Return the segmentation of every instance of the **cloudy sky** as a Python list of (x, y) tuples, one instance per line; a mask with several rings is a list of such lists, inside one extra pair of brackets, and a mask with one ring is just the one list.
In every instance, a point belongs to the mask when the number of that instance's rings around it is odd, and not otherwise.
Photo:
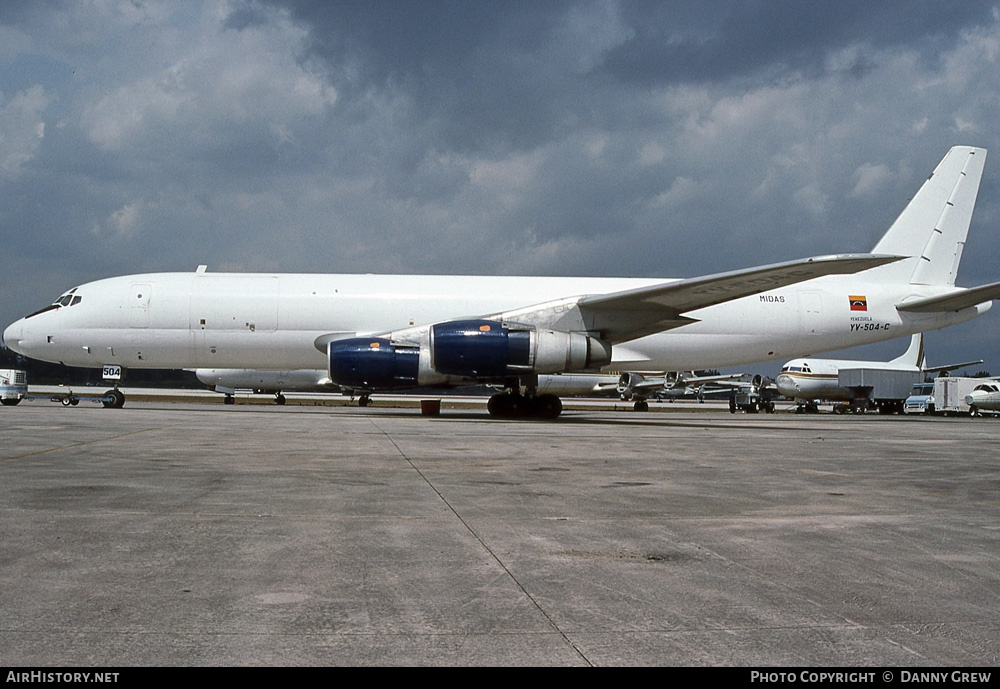
[[(869, 250), (951, 145), (966, 144), (992, 149), (958, 282), (966, 287), (1000, 279), (1000, 6), (994, 2), (655, 1), (651, 2), (478, 0), (312, 1), (53, 0), (0, 3), (0, 323), (5, 325), (81, 282), (122, 273), (193, 269), (202, 262), (217, 271), (474, 273), (685, 277), (819, 254)], [(980, 358), (1000, 374), (999, 308), (976, 321), (927, 336), (931, 363)], [(849, 355), (895, 356), (906, 344), (897, 342)]]

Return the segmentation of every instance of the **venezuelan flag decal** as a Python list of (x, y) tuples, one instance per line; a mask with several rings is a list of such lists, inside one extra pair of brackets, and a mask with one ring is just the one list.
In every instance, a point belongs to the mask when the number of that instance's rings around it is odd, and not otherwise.
[(862, 295), (849, 295), (850, 310), (855, 311), (867, 311), (867, 303), (866, 296)]

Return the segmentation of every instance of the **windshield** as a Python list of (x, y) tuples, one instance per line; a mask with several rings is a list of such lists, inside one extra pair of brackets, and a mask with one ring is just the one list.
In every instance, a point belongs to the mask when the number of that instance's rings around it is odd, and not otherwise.
[(62, 295), (51, 304), (41, 309), (26, 316), (26, 318), (30, 318), (46, 312), (65, 307), (75, 306), (82, 301), (82, 296), (75, 294), (77, 288), (73, 288), (66, 293)]

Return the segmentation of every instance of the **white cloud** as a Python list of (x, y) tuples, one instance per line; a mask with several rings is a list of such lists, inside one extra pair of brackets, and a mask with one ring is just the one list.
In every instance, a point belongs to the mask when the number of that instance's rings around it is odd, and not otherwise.
[(37, 154), (44, 136), (44, 123), (41, 119), (50, 99), (41, 85), (36, 85), (17, 93), (6, 103), (0, 92), (0, 174), (7, 179), (13, 179), (19, 176), (24, 168)]
[(866, 162), (857, 168), (855, 172), (855, 177), (856, 183), (851, 192), (852, 197), (870, 196), (880, 191), (885, 185), (890, 176), (889, 168), (885, 164), (876, 165)]
[[(204, 13), (189, 45), (177, 45), (163, 56), (172, 62), (154, 73), (140, 73), (84, 108), (81, 122), (91, 141), (103, 149), (139, 156), (150, 150), (160, 153), (165, 149), (200, 158), (202, 149), (256, 135), (270, 138), (263, 145), (277, 146), (297, 142), (296, 130), (309, 120), (323, 117), (337, 101), (336, 89), (298, 59), (305, 39), (304, 31), (280, 16), (271, 24), (261, 27), (250, 26), (240, 30), (224, 29), (216, 13)], [(153, 42), (156, 26), (146, 28)]]

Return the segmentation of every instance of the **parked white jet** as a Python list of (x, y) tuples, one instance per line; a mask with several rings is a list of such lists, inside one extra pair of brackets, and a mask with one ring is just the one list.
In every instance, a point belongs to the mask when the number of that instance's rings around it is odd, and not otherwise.
[[(195, 369), (197, 379), (219, 392), (225, 394), (227, 405), (234, 402), (233, 394), (239, 390), (249, 390), (259, 394), (271, 393), (276, 395), (276, 404), (285, 404), (284, 392), (323, 392), (340, 393), (344, 391), (332, 382), (326, 370), (265, 371), (247, 369)], [(537, 375), (536, 394), (551, 394), (559, 396), (580, 395), (599, 395), (616, 394), (620, 376), (614, 374), (576, 373)], [(368, 395), (362, 394), (359, 400), (360, 406), (367, 406), (370, 401)]]
[(263, 371), (250, 369), (213, 369), (201, 368), (195, 370), (196, 378), (216, 391), (225, 394), (225, 404), (234, 404), (234, 393), (239, 390), (250, 390), (256, 393), (268, 393), (275, 394), (275, 402), (280, 405), (285, 404), (286, 399), (282, 393), (290, 391), (309, 392), (340, 392), (340, 387), (332, 383), (327, 372), (322, 370)]
[(856, 393), (852, 388), (839, 385), (839, 373), (841, 369), (872, 369), (918, 373), (934, 373), (982, 363), (982, 360), (958, 363), (945, 366), (927, 367), (923, 343), (923, 333), (912, 335), (909, 347), (903, 355), (886, 362), (806, 358), (795, 359), (784, 364), (776, 380), (777, 388), (780, 394), (798, 400), (801, 411), (817, 412), (817, 401), (855, 401)]
[(697, 376), (694, 371), (676, 371), (658, 375), (650, 375), (632, 372), (622, 373), (617, 383), (617, 391), (623, 401), (634, 401), (634, 411), (648, 411), (648, 398), (654, 395), (676, 399), (689, 394), (700, 395), (704, 393), (707, 384), (713, 384), (725, 387), (732, 381), (744, 378), (749, 374), (725, 374)]
[[(536, 394), (535, 375), (578, 371), (689, 370), (741, 365), (868, 343), (960, 323), (984, 313), (1000, 293), (1000, 282), (966, 290), (953, 285), (970, 223), (987, 152), (982, 148), (953, 147), (870, 254), (816, 257), (697, 278), (670, 281), (643, 279), (254, 274), (166, 273), (107, 278), (71, 289), (53, 304), (10, 325), (3, 334), (8, 347), (29, 357), (75, 366), (161, 368), (245, 368), (263, 370), (327, 369), (334, 384), (361, 392), (484, 382), (504, 384), (508, 391), (490, 399), (490, 414), (556, 416), (562, 408), (557, 396)], [(115, 389), (115, 407), (125, 400)]]
[(1000, 385), (995, 381), (984, 381), (965, 397), (965, 402), (970, 406), (970, 414), (974, 416), (984, 410), (993, 412), (1000, 411)]

